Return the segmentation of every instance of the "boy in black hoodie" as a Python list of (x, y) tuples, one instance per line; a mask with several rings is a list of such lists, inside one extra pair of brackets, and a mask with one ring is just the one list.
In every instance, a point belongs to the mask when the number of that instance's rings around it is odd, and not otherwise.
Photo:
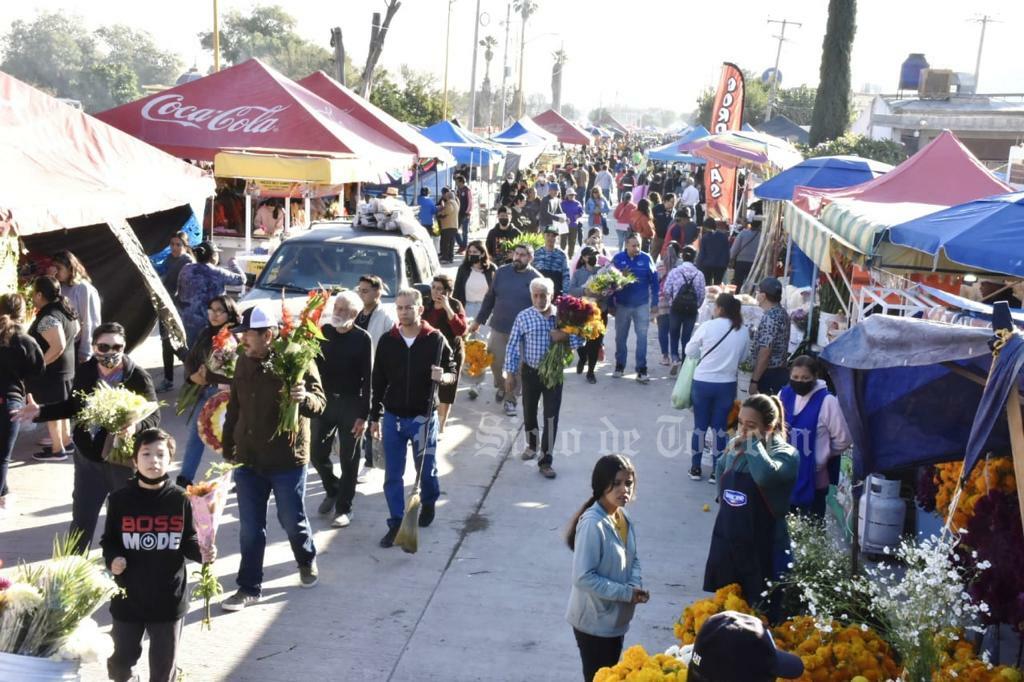
[(176, 653), (188, 600), (185, 560), (212, 561), (214, 555), (203, 557), (192, 520), (191, 506), (183, 489), (170, 482), (168, 473), (176, 444), (167, 432), (153, 427), (136, 435), (133, 458), (138, 473), (127, 485), (109, 496), (105, 529), (101, 542), (104, 560), (123, 592), (112, 599), (110, 608), (113, 619), (111, 635), (116, 649), (107, 664), (110, 679), (120, 682), (132, 679), (132, 669), (140, 656), (143, 633), (148, 633), (150, 642), (149, 656), (150, 682), (169, 682), (177, 678)]

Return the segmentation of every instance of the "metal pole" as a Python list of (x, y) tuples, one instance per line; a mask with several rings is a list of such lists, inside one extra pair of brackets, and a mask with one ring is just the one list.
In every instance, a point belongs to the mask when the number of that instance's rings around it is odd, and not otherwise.
[(508, 60), (508, 56), (510, 29), (510, 20), (512, 3), (508, 1), (507, 8), (505, 26), (505, 39), (503, 61), (503, 72), (501, 94), (501, 113), (500, 126), (504, 128), (506, 120), (506, 110), (507, 82), (509, 73)]
[(521, 43), (519, 64), (518, 85), (517, 91), (519, 95), (518, 100), (517, 115), (517, 119), (522, 118), (524, 110), (524, 104), (525, 96), (523, 91), (523, 87), (525, 60), (525, 47), (526, 41), (525, 34), (526, 20), (525, 15), (522, 22), (521, 35)]
[(984, 15), (978, 20), (981, 24), (981, 31), (978, 48), (975, 71), (974, 73), (975, 85), (975, 91), (977, 92), (984, 40), (986, 31), (987, 23), (992, 20), (988, 15)]
[(246, 187), (245, 196), (245, 250), (247, 254), (252, 252), (252, 206), (251, 197), (248, 191), (248, 187)]
[(779, 68), (782, 45), (785, 40), (785, 32), (787, 25), (793, 25), (801, 27), (801, 23), (784, 19), (780, 21), (768, 19), (767, 23), (771, 24), (776, 23), (781, 25), (780, 35), (774, 36), (779, 41), (768, 100), (766, 116), (766, 121), (771, 119), (774, 100), (777, 90), (777, 86), (779, 78)]
[(220, 53), (218, 0), (213, 0), (213, 46), (214, 68), (214, 72), (219, 72), (220, 68)]
[(443, 110), (442, 119), (447, 120), (448, 116), (448, 82), (449, 60), (450, 31), (452, 7), (455, 0), (449, 0), (448, 5), (448, 12), (446, 32), (445, 49), (444, 84), (443, 85)]
[(472, 66), (470, 103), (469, 120), (469, 129), (473, 131), (476, 124), (476, 102), (477, 90), (476, 86), (479, 39), (480, 13), (480, 0), (477, 0), (476, 5), (475, 23), (474, 28)]

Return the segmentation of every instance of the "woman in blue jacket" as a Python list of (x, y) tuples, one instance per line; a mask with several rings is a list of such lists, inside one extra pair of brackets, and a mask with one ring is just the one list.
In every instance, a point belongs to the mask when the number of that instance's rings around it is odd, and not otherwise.
[(636, 479), (634, 465), (624, 455), (605, 455), (596, 462), (592, 475), (592, 495), (574, 516), (567, 535), (567, 545), (574, 551), (572, 588), (566, 618), (573, 629), (581, 656), (584, 681), (590, 682), (600, 668), (615, 665), (620, 657), (625, 633), (633, 616), (635, 605), (649, 601), (649, 593), (643, 589), (634, 525), (623, 509), (634, 494)]

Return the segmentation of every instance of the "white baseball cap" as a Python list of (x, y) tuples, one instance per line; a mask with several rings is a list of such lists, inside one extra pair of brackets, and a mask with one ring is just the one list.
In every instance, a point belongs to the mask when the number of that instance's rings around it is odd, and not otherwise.
[(276, 312), (272, 309), (264, 305), (257, 304), (243, 313), (241, 324), (232, 329), (232, 333), (240, 333), (250, 330), (261, 330), (271, 328), (277, 328), (279, 324), (278, 318)]

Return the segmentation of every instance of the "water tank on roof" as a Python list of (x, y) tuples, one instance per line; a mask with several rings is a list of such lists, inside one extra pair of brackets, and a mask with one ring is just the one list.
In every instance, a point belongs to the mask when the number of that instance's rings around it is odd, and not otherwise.
[(917, 90), (919, 87), (921, 70), (930, 67), (929, 63), (923, 53), (911, 53), (904, 61), (901, 66), (899, 85), (899, 90)]

